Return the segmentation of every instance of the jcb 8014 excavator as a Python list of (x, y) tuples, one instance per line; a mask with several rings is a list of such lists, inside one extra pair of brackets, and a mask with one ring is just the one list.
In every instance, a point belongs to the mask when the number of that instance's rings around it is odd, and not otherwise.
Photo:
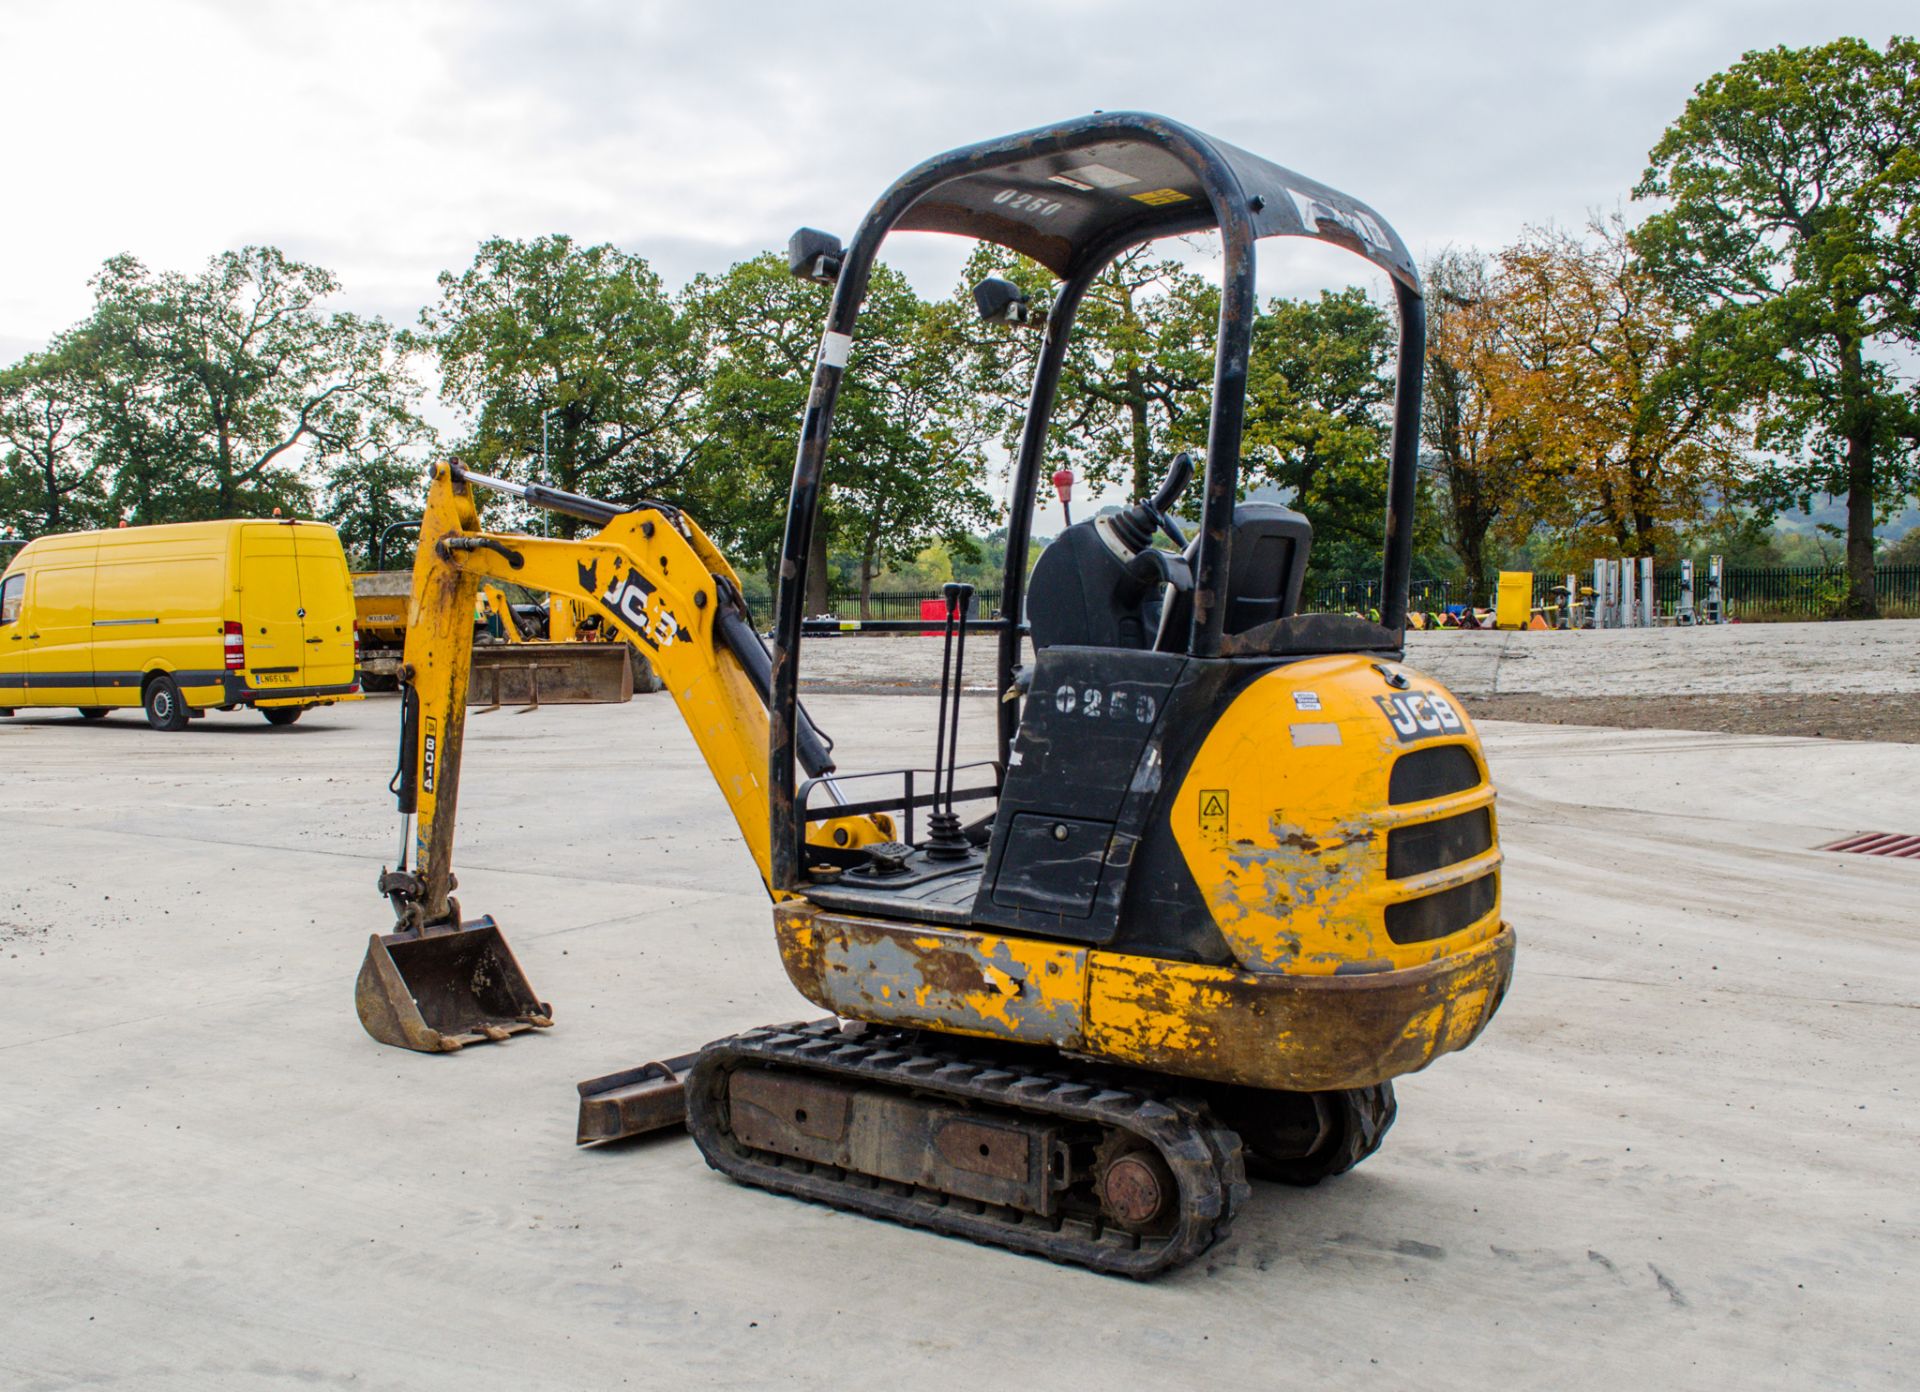
[[(1501, 915), (1494, 796), (1475, 729), (1456, 699), (1403, 663), (1425, 323), (1417, 271), (1398, 235), (1366, 204), (1172, 121), (1143, 114), (1100, 114), (945, 153), (888, 187), (848, 244), (804, 228), (789, 246), (793, 271), (834, 286), (791, 483), (771, 653), (751, 628), (736, 575), (690, 517), (663, 501), (615, 505), (439, 466), (421, 532), (407, 651), (400, 792), (416, 831), (382, 884), (401, 921), (371, 945), (358, 992), (362, 1020), (377, 1038), (423, 1050), (451, 1048), (551, 1023), (492, 920), (461, 917), (450, 865), (474, 587), (501, 578), (579, 599), (650, 655), (729, 803), (774, 901), (773, 931), (791, 982), (833, 1020), (748, 1030), (654, 1070), (711, 1166), (747, 1184), (1102, 1270), (1144, 1276), (1188, 1260), (1221, 1237), (1254, 1174), (1310, 1184), (1370, 1155), (1395, 1115), (1391, 1080), (1473, 1041), (1502, 1002), (1515, 942)], [(964, 234), (1020, 251), (1061, 278), (1048, 307), (997, 278), (975, 288), (982, 317), (1036, 330), (1042, 340), (1013, 473), (1002, 618), (968, 618), (963, 594), (951, 593), (932, 771), (842, 772), (798, 699), (804, 590), (829, 468), (834, 410), (876, 253), (892, 230)], [(1400, 321), (1379, 621), (1299, 611), (1311, 527), (1285, 506), (1236, 501), (1259, 238), (1312, 237), (1356, 252), (1391, 279)], [(1183, 456), (1153, 499), (1064, 529), (1028, 573), (1024, 564), (1058, 379), (1081, 300), (1103, 266), (1135, 244), (1217, 229), (1225, 266), (1197, 535), (1184, 537), (1175, 506), (1190, 471)], [(957, 767), (958, 655), (971, 631), (997, 644), (996, 758)], [(474, 504), (483, 486), (599, 524), (587, 540), (556, 540), (484, 531)]]

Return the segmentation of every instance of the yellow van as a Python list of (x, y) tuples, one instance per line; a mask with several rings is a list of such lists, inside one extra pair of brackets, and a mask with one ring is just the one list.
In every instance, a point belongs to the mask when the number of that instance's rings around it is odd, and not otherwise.
[(308, 707), (361, 697), (355, 674), (354, 598), (341, 543), (330, 525), (294, 520), (226, 520), (45, 536), (25, 544), (0, 576), (0, 715), (28, 708), (68, 707), (97, 720), (117, 708), (143, 707), (153, 728), (175, 732), (206, 709), (257, 708), (272, 725), (292, 724)]

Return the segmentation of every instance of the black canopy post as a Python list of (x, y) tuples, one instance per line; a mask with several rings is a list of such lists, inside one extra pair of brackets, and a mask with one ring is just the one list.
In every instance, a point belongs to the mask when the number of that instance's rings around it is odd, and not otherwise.
[(1407, 616), (1417, 490), (1419, 434), (1426, 333), (1424, 302), (1418, 290), (1396, 280), (1394, 284), (1400, 323), (1394, 415), (1390, 449), (1381, 598), (1381, 625), (1396, 632), (1404, 629)]

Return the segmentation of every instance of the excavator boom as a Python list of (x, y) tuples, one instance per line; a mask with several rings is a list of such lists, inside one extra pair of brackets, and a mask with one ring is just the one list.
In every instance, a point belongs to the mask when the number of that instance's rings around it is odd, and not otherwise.
[[(768, 658), (748, 619), (737, 575), (690, 517), (668, 504), (643, 504), (633, 509), (475, 474), (450, 461), (435, 468), (421, 525), (403, 666), (401, 764), (395, 785), (403, 821), (399, 865), (379, 880), (397, 915), (395, 932), (372, 938), (356, 995), (363, 1024), (381, 1042), (438, 1052), (551, 1024), (551, 1009), (534, 995), (492, 919), (460, 920), (452, 855), (464, 747), (476, 596), (483, 585), (509, 581), (579, 604), (647, 655), (693, 735), (765, 883), (771, 884), (766, 782)], [(483, 530), (473, 492), (477, 485), (513, 493), (600, 524), (599, 533), (584, 539), (545, 538)], [(891, 822), (883, 816), (823, 819), (808, 834), (836, 847), (853, 848), (891, 839)], [(829, 747), (809, 721), (802, 720), (800, 760), (816, 778), (833, 770)]]

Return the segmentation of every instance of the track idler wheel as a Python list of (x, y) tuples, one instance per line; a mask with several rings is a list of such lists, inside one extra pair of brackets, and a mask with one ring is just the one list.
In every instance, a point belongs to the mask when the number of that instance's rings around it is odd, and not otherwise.
[(1222, 1119), (1241, 1136), (1247, 1151), (1247, 1171), (1252, 1177), (1307, 1187), (1351, 1169), (1379, 1149), (1396, 1116), (1396, 1104), (1391, 1081), (1360, 1088), (1309, 1093), (1282, 1092), (1236, 1087), (1217, 1089), (1208, 1097)]

